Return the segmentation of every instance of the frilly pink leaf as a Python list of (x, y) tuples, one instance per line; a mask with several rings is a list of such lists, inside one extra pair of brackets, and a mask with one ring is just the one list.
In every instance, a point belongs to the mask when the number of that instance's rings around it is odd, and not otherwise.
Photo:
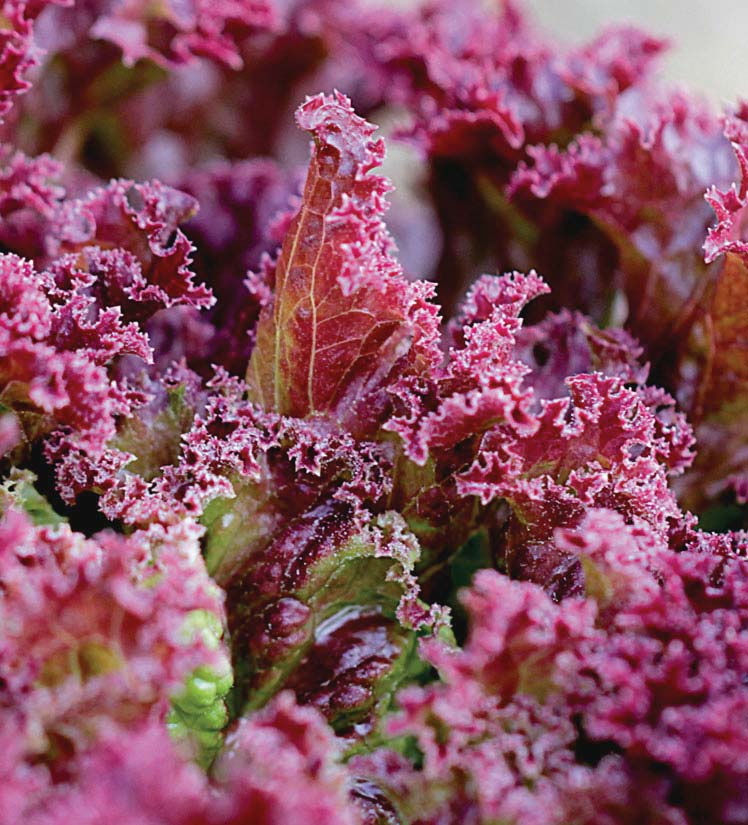
[(525, 327), (518, 333), (515, 355), (531, 369), (525, 379), (539, 399), (559, 398), (569, 391), (564, 381), (568, 376), (585, 373), (598, 372), (621, 379), (625, 383), (643, 385), (648, 377), (649, 366), (641, 363), (642, 346), (624, 330), (616, 328), (600, 329), (581, 313), (564, 310), (548, 315), (539, 323)]
[(30, 158), (10, 145), (0, 146), (0, 211), (3, 221), (0, 237), (7, 250), (29, 257), (42, 256), (44, 249), (44, 237), (47, 226), (64, 194), (64, 189), (59, 184), (63, 171), (63, 166), (49, 155)]
[(339, 747), (323, 721), (313, 710), (296, 706), (290, 693), (280, 695), (267, 709), (238, 723), (210, 779), (183, 755), (158, 720), (145, 720), (125, 725), (104, 724), (96, 741), (73, 761), (63, 781), (51, 784), (44, 771), (19, 762), (13, 750), (12, 726), (3, 719), (0, 734), (5, 745), (0, 773), (4, 781), (0, 796), (0, 815), (5, 823), (22, 820), (37, 825), (53, 825), (74, 819), (84, 825), (104, 825), (109, 821), (147, 825), (238, 825), (250, 820), (258, 825), (325, 821), (339, 825), (356, 825), (359, 820), (349, 796), (349, 781), (346, 769), (338, 763)]
[(112, 383), (102, 365), (122, 352), (133, 352), (143, 357), (150, 357), (144, 336), (132, 326), (122, 324), (118, 310), (105, 311), (95, 322), (88, 319), (88, 298), (68, 293), (66, 303), (54, 307), (45, 291), (53, 293), (51, 278), (46, 275), (37, 273), (29, 262), (8, 253), (0, 259), (3, 276), (0, 288), (0, 337), (2, 341), (0, 363), (0, 390), (5, 405), (15, 410), (30, 441), (60, 426), (72, 428), (82, 443), (95, 450), (114, 434), (114, 416), (127, 408), (126, 396)]
[(37, 64), (40, 50), (33, 40), (33, 19), (49, 4), (67, 5), (67, 0), (3, 0), (1, 9), (4, 22), (0, 35), (0, 120), (9, 112), (16, 97), (29, 89), (31, 84), (27, 77), (28, 70)]
[(207, 57), (234, 69), (241, 69), (242, 61), (236, 41), (249, 33), (270, 31), (278, 25), (278, 11), (270, 0), (198, 0), (187, 7), (171, 0), (157, 7), (141, 0), (120, 0), (110, 8), (104, 7), (91, 29), (90, 37), (109, 40), (122, 48), (124, 65), (131, 66), (143, 57), (167, 67), (191, 61), (196, 57)]
[[(49, 825), (74, 820), (82, 825), (104, 825), (109, 821), (147, 825), (196, 825), (207, 822), (211, 796), (205, 776), (197, 766), (185, 759), (172, 742), (164, 726), (153, 719), (133, 724), (124, 725), (106, 724), (93, 746), (80, 756), (70, 773), (68, 782), (50, 786), (44, 792), (27, 797), (14, 810), (14, 815), (33, 825)], [(168, 772), (169, 782), (163, 781)]]
[(119, 286), (130, 300), (162, 307), (169, 307), (182, 304), (200, 308), (212, 306), (213, 299), (207, 287), (193, 283), (194, 274), (190, 268), (193, 246), (178, 226), (194, 214), (198, 204), (192, 197), (155, 181), (141, 184), (120, 180), (111, 182), (107, 187), (93, 190), (80, 200), (66, 201), (61, 207), (49, 231), (48, 241), (50, 257), (55, 258), (67, 253), (80, 254), (98, 246), (101, 250), (117, 248), (121, 255), (132, 255), (140, 268)]
[(380, 422), (388, 401), (383, 386), (404, 364), (433, 358), (436, 308), (428, 306), (429, 293), (422, 287), (409, 285), (391, 254), (393, 245), (382, 221), (388, 182), (370, 171), (383, 160), (384, 144), (371, 138), (374, 127), (355, 115), (346, 97), (311, 97), (296, 113), (299, 126), (311, 132), (315, 141), (300, 211), (289, 228), (275, 268), (275, 293), (272, 306), (263, 310), (257, 329), (256, 345), (246, 374), (251, 398), (270, 411), (300, 417), (318, 414), (331, 417), (352, 431), (363, 431)]
[[(555, 603), (536, 585), (512, 582), (494, 571), (481, 571), (464, 597), (471, 629), (462, 650), (430, 642), (425, 654), (444, 674), (445, 682), (402, 692), (399, 713), (391, 722), (391, 733), (414, 736), (424, 765), (416, 770), (408, 760), (386, 751), (355, 759), (350, 768), (399, 809), (428, 823), (464, 821), (467, 812), (479, 822), (521, 816), (523, 822), (636, 822), (669, 823), (700, 821), (711, 812), (722, 821), (739, 821), (742, 804), (738, 790), (746, 782), (745, 737), (745, 560), (726, 549), (674, 552), (646, 526), (628, 527), (618, 513), (591, 510), (578, 527), (556, 531), (556, 541), (582, 561), (586, 596)], [(375, 805), (376, 794), (368, 791), (369, 806)]]
[(347, 775), (343, 767), (336, 764), (337, 744), (320, 716), (311, 709), (297, 707), (291, 693), (282, 693), (264, 710), (247, 719), (241, 720), (235, 730), (228, 736), (226, 747), (215, 768), (215, 774), (223, 794), (216, 804), (218, 815), (214, 821), (228, 825), (239, 825), (249, 818), (258, 823), (305, 822), (328, 822), (337, 825), (355, 825), (358, 819), (348, 798)]
[(633, 26), (613, 26), (604, 31), (589, 43), (574, 51), (564, 59), (561, 74), (571, 87), (584, 92), (592, 97), (607, 98), (610, 102), (618, 95), (630, 88), (647, 80), (662, 53), (671, 45), (666, 39), (654, 36)]
[(188, 521), (167, 531), (156, 528), (128, 539), (104, 532), (89, 540), (65, 527), (34, 527), (18, 512), (10, 508), (0, 524), (3, 638), (0, 653), (3, 702), (25, 720), (24, 745), (29, 762), (41, 760), (55, 770), (64, 770), (65, 757), (85, 749), (102, 724), (148, 717), (163, 718), (170, 696), (196, 667), (213, 663), (217, 655), (200, 636), (187, 633), (188, 619), (193, 612), (206, 610), (220, 617), (223, 604), (218, 590), (206, 574), (196, 541), (201, 531)]
[(385, 429), (398, 433), (403, 440), (405, 453), (415, 464), (424, 465), (431, 453), (451, 448), (466, 440), (473, 440), (499, 423), (529, 435), (537, 426), (529, 411), (531, 396), (521, 384), (526, 368), (512, 358), (516, 336), (521, 326), (520, 313), (527, 302), (547, 291), (547, 287), (535, 272), (525, 275), (515, 273), (497, 278), (484, 277), (475, 283), (450, 327), (450, 338), (454, 342), (448, 353), (446, 365), (433, 371), (430, 378), (406, 375), (390, 389), (393, 398), (394, 414), (385, 425)]

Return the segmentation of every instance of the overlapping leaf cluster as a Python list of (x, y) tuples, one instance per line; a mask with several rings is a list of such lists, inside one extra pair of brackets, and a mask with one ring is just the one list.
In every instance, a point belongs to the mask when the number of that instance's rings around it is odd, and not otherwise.
[[(748, 496), (747, 252), (743, 212), (748, 201), (748, 113), (742, 104), (720, 117), (703, 101), (659, 85), (654, 69), (665, 42), (624, 26), (566, 51), (547, 41), (513, 4), (437, 1), (402, 12), (323, 0), (162, 3), (5, 0), (0, 23), (0, 627), (0, 822), (183, 825), (310, 822), (390, 824), (742, 823), (748, 820), (748, 578), (745, 500)], [(433, 263), (433, 271), (406, 272), (384, 219), (391, 185), (381, 174), (385, 144), (365, 117), (388, 123), (415, 154), (390, 222), (408, 260)]]

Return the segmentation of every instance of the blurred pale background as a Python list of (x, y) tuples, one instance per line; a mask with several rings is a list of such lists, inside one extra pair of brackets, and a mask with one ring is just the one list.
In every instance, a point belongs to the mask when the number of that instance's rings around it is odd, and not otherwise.
[(614, 0), (524, 0), (524, 5), (533, 12), (538, 23), (546, 30), (571, 43), (586, 39), (605, 25), (615, 22), (631, 22), (672, 40), (672, 48), (665, 60), (665, 74), (673, 81), (682, 82), (707, 93), (716, 101), (730, 101), (739, 96), (748, 97), (748, 0)]

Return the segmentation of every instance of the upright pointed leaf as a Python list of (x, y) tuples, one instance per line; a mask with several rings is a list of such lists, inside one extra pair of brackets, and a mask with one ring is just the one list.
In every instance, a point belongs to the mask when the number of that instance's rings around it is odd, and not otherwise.
[(424, 307), (429, 288), (407, 282), (392, 255), (393, 243), (381, 219), (389, 186), (386, 180), (370, 171), (384, 159), (383, 141), (371, 139), (374, 127), (355, 115), (346, 97), (339, 95), (310, 97), (297, 113), (297, 123), (313, 135), (314, 144), (301, 206), (290, 226), (275, 266), (275, 298), (259, 319), (257, 342), (247, 372), (250, 398), (268, 410), (297, 417), (323, 414), (352, 430), (365, 431), (368, 425), (381, 421), (386, 405), (385, 381), (410, 357), (418, 357), (421, 338), (424, 357), (432, 336), (419, 335), (415, 320), (418, 309), (428, 309), (424, 321), (435, 318), (435, 306)]

